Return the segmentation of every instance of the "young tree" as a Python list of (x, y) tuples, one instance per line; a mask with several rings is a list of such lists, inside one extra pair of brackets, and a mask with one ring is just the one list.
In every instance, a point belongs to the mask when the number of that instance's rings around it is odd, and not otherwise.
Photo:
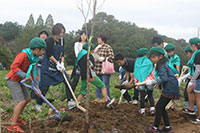
[(34, 17), (33, 19), (33, 15), (32, 13), (29, 17), (29, 18), (26, 24), (26, 27), (34, 28), (35, 26)]
[(43, 26), (44, 25), (44, 21), (43, 20), (42, 15), (39, 15), (38, 20), (37, 18), (36, 26)]
[(49, 14), (46, 19), (45, 26), (50, 29), (52, 29), (52, 28), (54, 24), (53, 18), (51, 14)]
[[(89, 122), (89, 106), (90, 94), (89, 96), (90, 90), (90, 86), (89, 81), (90, 77), (89, 68), (89, 59), (91, 43), (93, 36), (95, 22), (95, 18), (98, 7), (97, 9), (97, 0), (80, 0), (79, 3), (78, 8), (83, 16), (84, 20), (84, 29), (86, 30), (86, 34), (88, 35), (88, 31), (87, 24), (89, 13), (91, 13), (92, 17), (92, 26), (89, 39), (87, 40), (89, 40), (87, 59), (87, 86), (86, 103), (86, 110), (87, 108), (86, 115), (86, 121), (85, 128), (86, 132), (88, 132)], [(102, 5), (105, 1), (106, 0), (103, 0), (103, 3), (99, 6), (101, 7)], [(86, 5), (86, 8), (83, 6)]]

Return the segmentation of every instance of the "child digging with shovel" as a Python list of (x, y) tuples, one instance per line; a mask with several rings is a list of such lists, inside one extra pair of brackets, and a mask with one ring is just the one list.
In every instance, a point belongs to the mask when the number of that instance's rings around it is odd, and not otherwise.
[[(87, 74), (87, 57), (88, 43), (85, 43), (83, 46), (83, 48), (78, 55), (76, 63), (76, 67), (77, 65), (80, 69), (82, 83), (81, 84), (81, 89), (80, 94), (77, 99), (80, 102), (82, 98), (86, 95), (86, 90), (87, 82), (86, 84)], [(112, 106), (111, 106), (115, 100), (115, 99), (110, 100), (108, 99), (107, 90), (104, 84), (98, 77), (94, 71), (93, 69), (95, 65), (94, 66), (95, 62), (94, 59), (91, 53), (90, 56), (89, 66), (90, 74), (90, 79), (89, 81), (98, 88), (102, 89), (102, 93), (105, 101), (106, 107), (107, 108), (112, 108)], [(91, 44), (91, 50), (94, 50), (94, 46), (95, 45)]]
[[(11, 119), (11, 123), (8, 127), (7, 130), (11, 132), (19, 132), (23, 133), (24, 131), (18, 126), (24, 126), (27, 124), (19, 117), (25, 107), (31, 100), (31, 99), (26, 88), (19, 82), (24, 79), (27, 81), (33, 80), (35, 84), (35, 85), (38, 89), (38, 78), (36, 77), (37, 73), (36, 64), (39, 60), (39, 56), (43, 55), (46, 47), (46, 42), (43, 40), (39, 38), (35, 38), (30, 41), (29, 48), (25, 49), (22, 50), (16, 57), (11, 66), (11, 70), (10, 71), (6, 77), (7, 84), (9, 89), (10, 89), (13, 99), (16, 103), (13, 115)], [(39, 88), (38, 91), (40, 92)]]
[[(147, 48), (140, 48), (137, 52), (138, 59), (137, 57), (136, 59), (134, 67), (134, 78), (135, 84), (145, 81), (149, 80), (153, 80), (155, 79), (153, 65), (152, 63), (147, 56), (148, 50)], [(140, 93), (140, 103), (141, 109), (139, 111), (140, 114), (144, 116), (145, 114), (145, 98), (146, 94), (147, 94), (149, 102), (150, 102), (150, 111), (151, 115), (154, 115), (155, 111), (154, 103), (153, 94), (154, 85), (146, 86), (148, 85), (144, 85), (137, 87)]]
[(164, 132), (173, 132), (169, 122), (167, 110), (166, 112), (165, 108), (170, 101), (170, 100), (179, 98), (179, 90), (178, 81), (175, 76), (173, 72), (167, 64), (168, 60), (164, 55), (166, 55), (165, 54), (164, 50), (160, 47), (154, 47), (150, 49), (150, 57), (152, 61), (152, 62), (156, 64), (156, 68), (155, 69), (157, 75), (154, 76), (158, 78), (155, 80), (147, 80), (146, 86), (147, 85), (152, 85), (157, 84), (162, 85), (162, 89), (163, 88), (161, 96), (156, 105), (156, 109), (155, 118), (153, 126), (147, 128), (146, 131), (146, 132), (151, 133), (156, 133), (160, 132), (159, 127), (161, 120), (162, 117), (164, 121), (164, 125), (165, 125), (161, 131)]

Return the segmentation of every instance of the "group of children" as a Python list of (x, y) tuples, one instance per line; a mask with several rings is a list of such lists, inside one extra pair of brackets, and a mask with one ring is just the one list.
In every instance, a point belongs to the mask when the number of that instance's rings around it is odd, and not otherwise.
[[(197, 119), (191, 120), (192, 123), (200, 124), (200, 104), (199, 100), (200, 90), (199, 84), (200, 74), (199, 67), (200, 57), (199, 59), (200, 39), (198, 38), (191, 38), (189, 42), (191, 44), (186, 47), (184, 52), (187, 54), (189, 60), (187, 64), (189, 68), (189, 72), (183, 76), (179, 77), (180, 75), (180, 59), (176, 52), (176, 46), (170, 43), (168, 43), (165, 47), (163, 41), (160, 37), (154, 37), (152, 41), (153, 46), (150, 50), (143, 48), (138, 49), (136, 59), (124, 58), (122, 54), (116, 54), (115, 59), (117, 63), (120, 67), (120, 79), (131, 74), (129, 74), (130, 70), (126, 68), (128, 63), (131, 59), (132, 60), (130, 69), (132, 69), (131, 78), (127, 78), (120, 84), (135, 84), (145, 82), (145, 85), (137, 86), (134, 90), (134, 97), (135, 95), (135, 91), (138, 90), (140, 94), (140, 108), (139, 113), (145, 116), (145, 102), (147, 97), (150, 104), (150, 112), (153, 116), (155, 113), (155, 120), (153, 126), (147, 128), (145, 132), (173, 132), (169, 122), (167, 111), (165, 109), (169, 102), (174, 102), (174, 100), (178, 99), (180, 95), (179, 92), (179, 86), (182, 81), (186, 79), (187, 82), (184, 93), (186, 105), (186, 107), (182, 109), (182, 113), (183, 112), (190, 115), (196, 115), (196, 108), (198, 111)], [(162, 91), (160, 98), (154, 107), (153, 89), (156, 87), (156, 83)], [(164, 126), (162, 130), (159, 130), (159, 125), (162, 117), (164, 121)], [(129, 103), (133, 103), (134, 99), (131, 101), (124, 96)], [(121, 74), (126, 73), (125, 76)], [(130, 79), (134, 79), (134, 81)]]
[[(136, 59), (125, 58), (121, 53), (115, 55), (115, 60), (119, 66), (123, 69), (125, 74), (123, 84), (128, 84), (145, 82), (145, 85), (137, 86), (134, 90), (134, 95), (132, 99), (127, 90), (124, 94), (124, 98), (131, 104), (137, 104), (139, 100), (139, 93), (140, 95), (140, 108), (139, 112), (143, 115), (145, 115), (145, 101), (147, 98), (150, 103), (150, 113), (155, 116), (155, 120), (153, 126), (146, 128), (147, 132), (160, 132), (159, 127), (162, 117), (165, 125), (161, 131), (168, 132), (173, 132), (170, 125), (167, 112), (165, 108), (170, 101), (179, 98), (179, 83), (184, 79), (179, 77), (180, 71), (180, 58), (175, 54), (176, 46), (170, 43), (164, 47), (163, 40), (159, 37), (154, 37), (152, 41), (153, 46), (150, 50), (143, 48), (138, 49)], [(53, 27), (52, 32), (53, 36), (48, 38), (48, 33), (42, 32), (47, 36), (37, 37), (32, 39), (29, 44), (29, 48), (23, 50), (17, 55), (10, 68), (11, 69), (6, 78), (7, 84), (11, 92), (13, 99), (16, 103), (11, 122), (7, 129), (12, 132), (25, 132), (19, 127), (27, 124), (20, 118), (20, 115), (27, 104), (30, 102), (31, 98), (36, 100), (37, 104), (36, 106), (37, 110), (42, 111), (41, 105), (43, 101), (37, 95), (32, 92), (30, 99), (27, 89), (20, 83), (24, 78), (27, 81), (33, 81), (34, 84), (44, 96), (47, 92), (50, 85), (55, 85), (59, 83), (64, 82), (66, 86), (66, 93), (68, 100), (68, 105), (70, 109), (76, 104), (73, 99), (72, 95), (66, 82), (63, 77), (63, 72), (67, 77), (68, 81), (74, 90), (76, 90), (65, 72), (64, 61), (64, 41), (63, 36), (65, 32), (65, 27), (61, 24), (57, 24)], [(192, 121), (194, 123), (200, 123), (200, 49), (200, 38), (193, 38), (189, 40), (190, 45), (185, 50), (189, 60), (188, 62), (189, 72), (185, 77), (190, 79), (188, 82), (185, 92), (187, 94), (188, 100), (186, 108), (182, 109), (184, 113), (195, 115), (194, 104), (197, 104), (198, 118)], [(80, 95), (76, 98), (79, 102), (86, 94), (87, 66), (88, 43), (87, 38), (83, 36), (81, 43), (82, 48), (76, 51), (75, 73), (80, 73), (73, 83), (75, 87), (77, 83), (80, 76), (81, 78), (81, 86)], [(110, 108), (115, 99), (110, 99), (109, 93), (107, 90), (106, 86), (94, 71), (95, 61), (95, 56), (93, 52), (95, 47), (92, 43), (89, 63), (90, 83), (91, 83), (101, 90), (106, 107)], [(161, 96), (155, 106), (154, 104), (153, 91), (157, 84), (162, 91)], [(39, 57), (43, 55), (40, 68), (37, 75)], [(122, 76), (119, 77), (123, 80)]]

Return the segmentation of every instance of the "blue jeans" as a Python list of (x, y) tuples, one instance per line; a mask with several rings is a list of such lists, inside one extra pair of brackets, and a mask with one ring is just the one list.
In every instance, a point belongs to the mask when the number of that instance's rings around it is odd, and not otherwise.
[[(112, 75), (103, 74), (105, 75), (98, 75), (98, 76), (104, 83), (107, 89), (107, 93), (108, 97), (110, 97), (110, 93), (109, 88), (110, 76)], [(97, 88), (96, 89), (96, 98), (101, 98), (102, 96), (102, 94), (101, 89)]]

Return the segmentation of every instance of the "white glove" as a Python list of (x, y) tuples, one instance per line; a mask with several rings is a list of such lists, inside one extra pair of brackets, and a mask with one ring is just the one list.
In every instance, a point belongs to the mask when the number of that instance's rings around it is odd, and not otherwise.
[(126, 85), (130, 82), (128, 81), (127, 80), (123, 82), (122, 85)]
[(123, 88), (120, 92), (123, 94), (126, 92), (125, 88), (124, 90)]
[(122, 75), (120, 73), (119, 77), (120, 81), (122, 79)]
[(147, 84), (148, 86), (156, 84), (158, 82), (155, 80), (147, 80), (146, 82), (146, 86)]
[(62, 71), (62, 67), (61, 63), (58, 62), (56, 66), (56, 68), (59, 70), (57, 71)]
[(103, 62), (105, 58), (106, 57), (100, 57), (99, 56), (98, 61)]
[(62, 66), (61, 70), (64, 71), (65, 71), (64, 61), (63, 63), (62, 61), (61, 66)]

